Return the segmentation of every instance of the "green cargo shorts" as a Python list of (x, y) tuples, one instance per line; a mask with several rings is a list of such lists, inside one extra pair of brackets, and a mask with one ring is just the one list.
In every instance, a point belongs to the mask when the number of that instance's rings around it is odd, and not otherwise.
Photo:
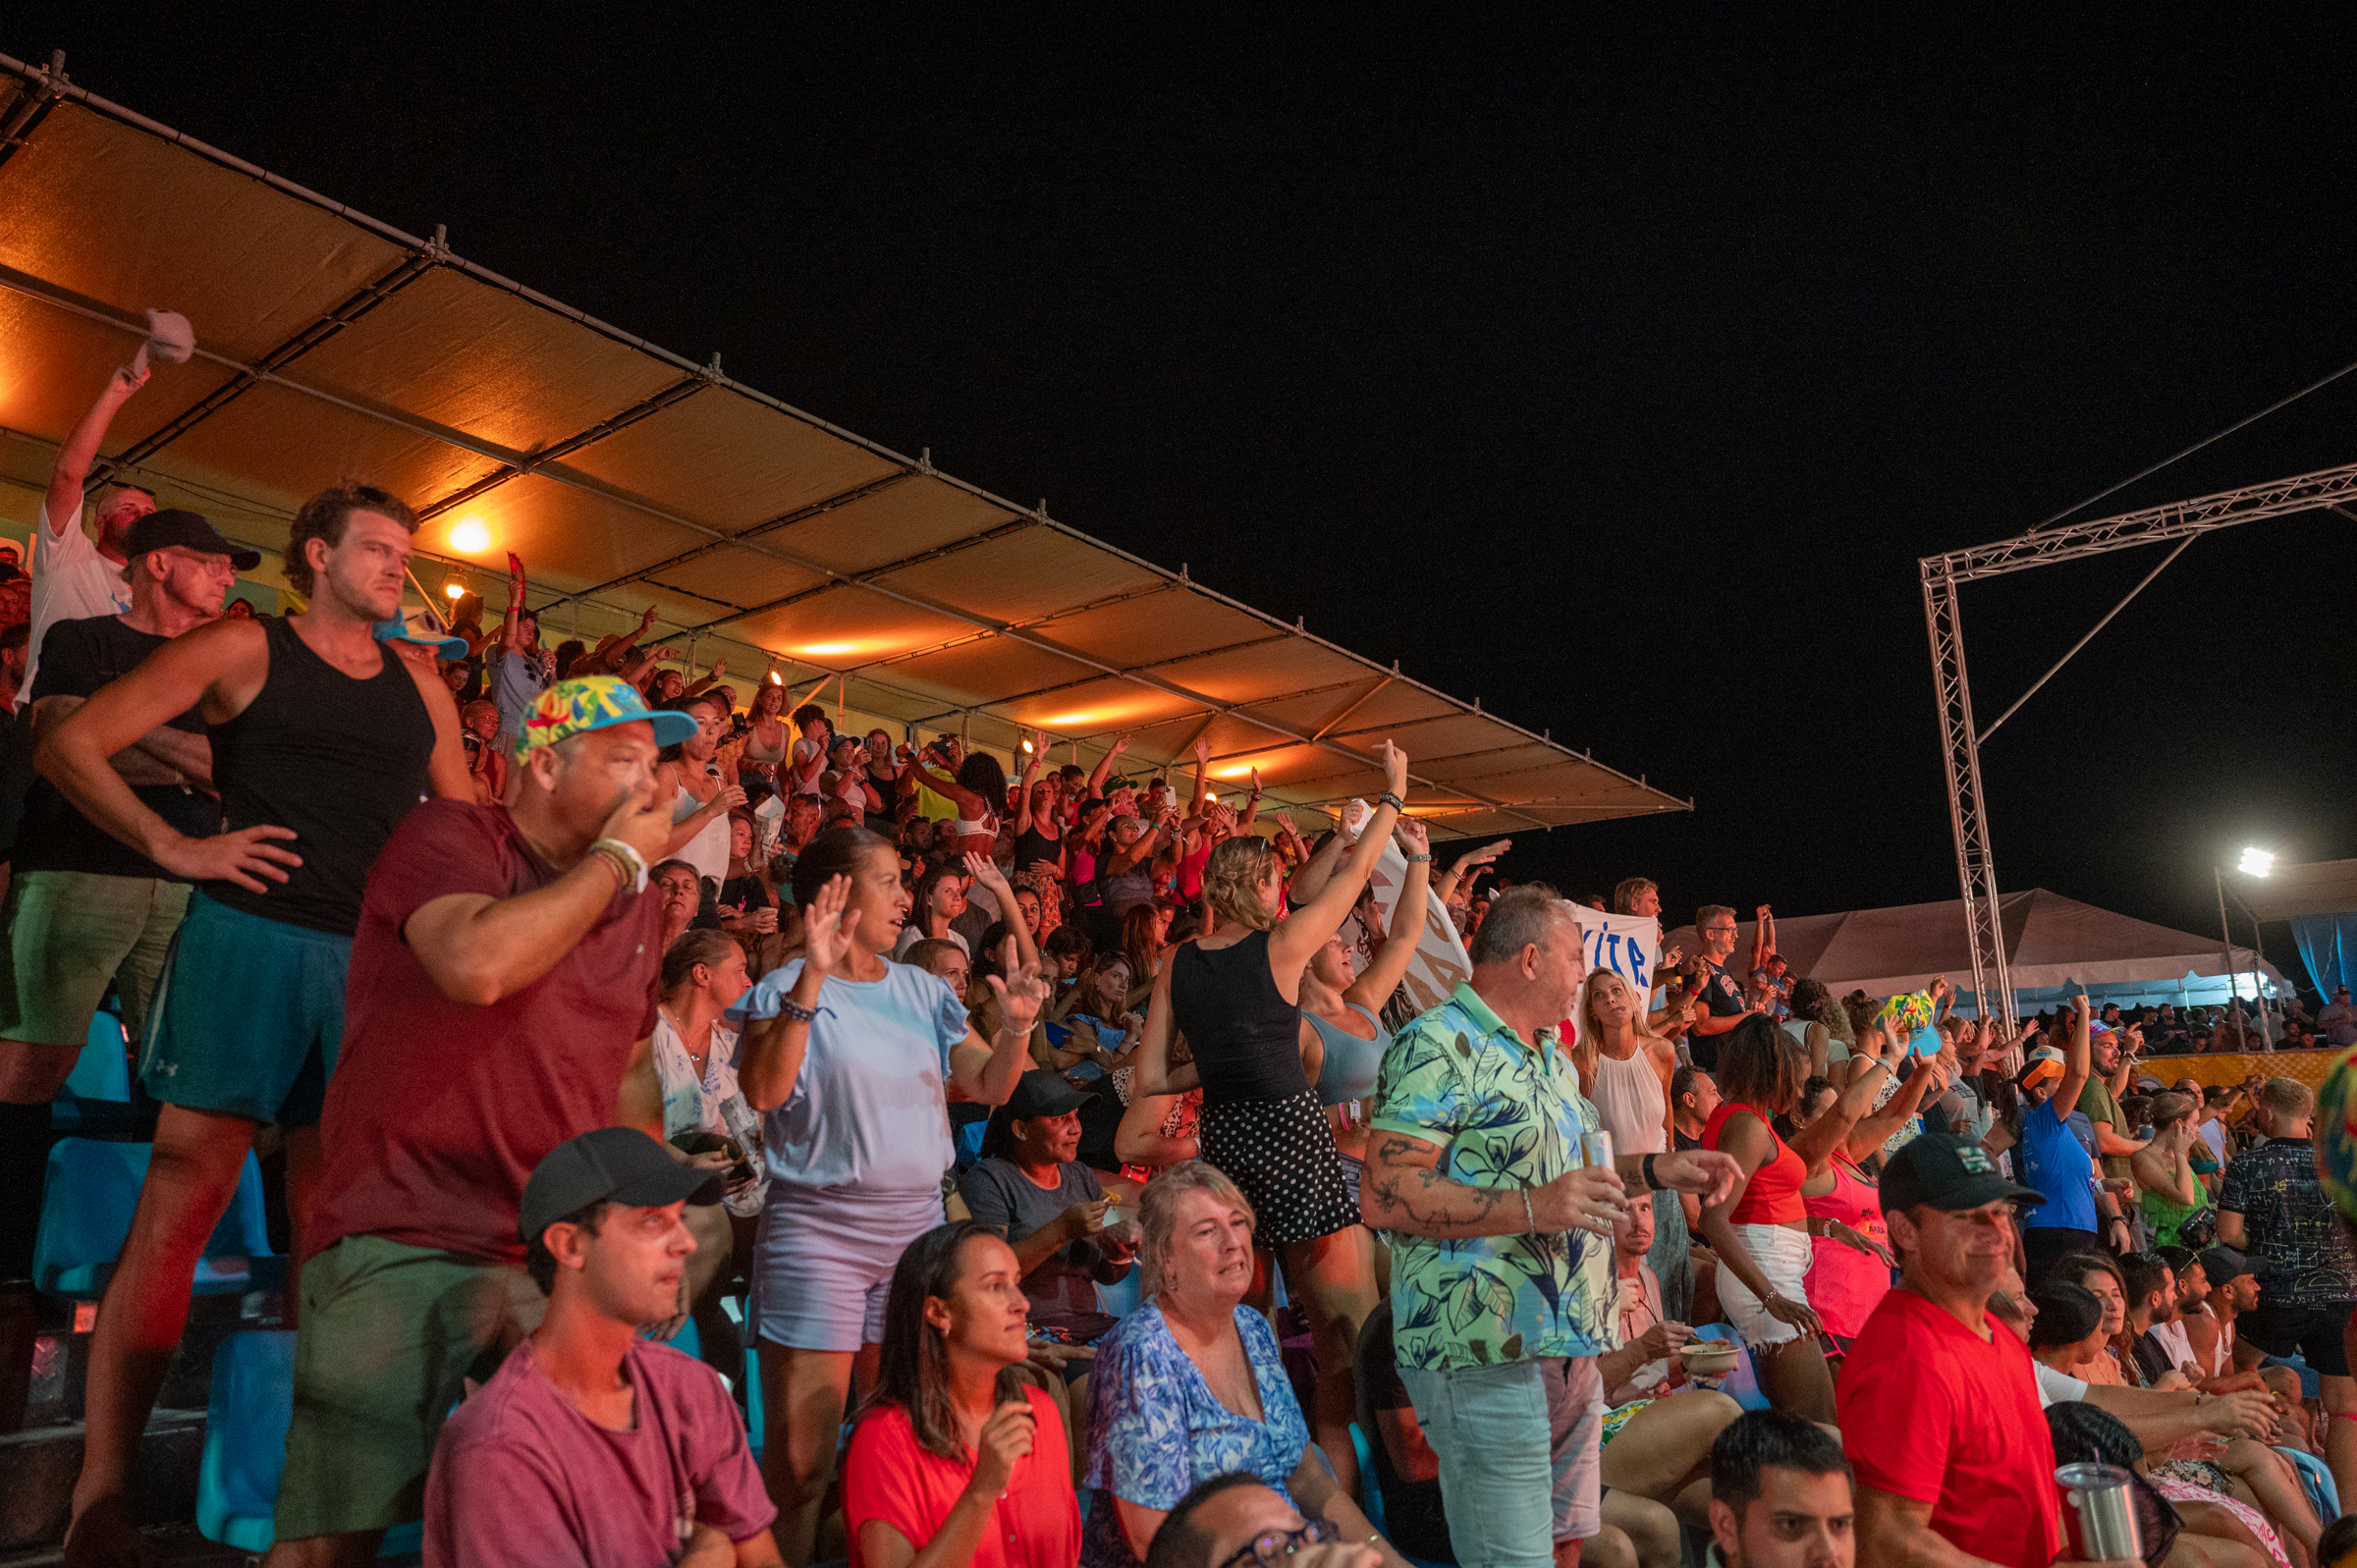
[(118, 982), (124, 1025), (134, 1043), (142, 1039), (146, 1009), (169, 946), (190, 903), (191, 885), (157, 879), (47, 870), (23, 871), (10, 886), (8, 899), (10, 961), (0, 967), (0, 1038), (80, 1051), (86, 1043), (92, 1019), (110, 981)]
[(516, 1344), (538, 1325), (547, 1304), (522, 1268), (401, 1244), (374, 1235), (343, 1238), (303, 1264), (295, 1374), (295, 1406), (275, 1516), (278, 1541), (374, 1531), (420, 1519), (428, 1469), (441, 1426), (471, 1380), (487, 1381)]

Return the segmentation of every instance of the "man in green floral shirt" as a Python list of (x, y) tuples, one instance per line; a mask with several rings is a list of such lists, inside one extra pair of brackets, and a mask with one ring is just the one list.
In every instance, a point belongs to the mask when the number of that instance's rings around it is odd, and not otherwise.
[(1367, 1223), (1392, 1232), (1394, 1335), (1402, 1379), (1438, 1459), (1453, 1541), (1463, 1568), (1567, 1568), (1601, 1526), (1598, 1463), (1603, 1398), (1594, 1357), (1617, 1345), (1607, 1238), (1632, 1185), (1700, 1193), (1708, 1204), (1725, 1202), (1740, 1175), (1731, 1157), (1709, 1151), (1628, 1156), (1609, 1170), (1581, 1163), (1580, 1137), (1600, 1124), (1557, 1037), (1584, 975), (1579, 929), (1566, 903), (1539, 890), (1518, 890), (1495, 900), (1472, 945), (1473, 978), (1394, 1039), (1380, 1070), (1360, 1206)]

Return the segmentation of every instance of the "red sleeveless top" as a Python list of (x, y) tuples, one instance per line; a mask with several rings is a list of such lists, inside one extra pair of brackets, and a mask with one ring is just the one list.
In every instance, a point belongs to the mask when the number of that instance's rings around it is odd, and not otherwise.
[(1728, 1217), (1732, 1224), (1774, 1224), (1804, 1221), (1806, 1211), (1800, 1190), (1807, 1170), (1805, 1161), (1779, 1138), (1765, 1115), (1755, 1108), (1724, 1101), (1705, 1124), (1701, 1140), (1704, 1149), (1718, 1150), (1727, 1120), (1736, 1112), (1758, 1117), (1769, 1131), (1775, 1153), (1756, 1169)]

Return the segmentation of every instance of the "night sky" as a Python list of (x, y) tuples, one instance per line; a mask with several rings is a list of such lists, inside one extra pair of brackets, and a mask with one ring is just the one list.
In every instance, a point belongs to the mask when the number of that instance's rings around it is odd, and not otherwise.
[[(0, 10), (0, 51), (34, 60), (61, 46), (79, 83), (415, 234), (445, 222), (459, 253), (818, 414), (1160, 563), (1671, 788), (1696, 812), (1524, 838), (1506, 869), (1582, 892), (1637, 871), (1659, 878), (1673, 921), (1705, 899), (1797, 914), (1956, 896), (1915, 559), (2013, 534), (2357, 357), (2357, 145), (2346, 15), (2306, 27), (2273, 9), (2193, 20), (2143, 7), (2045, 8), (2009, 35), (1906, 9), (1802, 24), (1788, 8), (1711, 7), (1622, 26), (1494, 8), (1414, 22), (1338, 8), (1309, 23), (1245, 8), (1152, 24), (1086, 8), (865, 8), (664, 35), (642, 11), (545, 13), (529, 27), (415, 8), (314, 8), (295, 26), (208, 8), (158, 24), (82, 5)], [(2325, 513), (2204, 537), (1994, 740), (1986, 753), (2000, 877), (2201, 932), (2216, 928), (2208, 866), (2255, 841), (2295, 859), (2352, 856), (2355, 522)], [(2159, 558), (2142, 551), (1968, 588), (1964, 617), (1981, 720), (1993, 718)], [(2086, 513), (2087, 516), (2357, 460), (2357, 374)]]

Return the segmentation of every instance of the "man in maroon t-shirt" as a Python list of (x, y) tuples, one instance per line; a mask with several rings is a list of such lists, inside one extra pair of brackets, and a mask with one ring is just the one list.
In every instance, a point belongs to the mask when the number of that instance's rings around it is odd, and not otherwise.
[(2043, 1195), (2007, 1180), (1975, 1141), (1927, 1133), (1893, 1155), (1879, 1183), (1891, 1245), (1900, 1255), (1901, 1282), (1885, 1296), (1850, 1346), (1836, 1392), (1841, 1441), (1856, 1474), (1856, 1560), (1951, 1568), (1987, 1561), (2007, 1568), (2046, 1568), (2060, 1555), (2062, 1541), (2054, 1450), (2027, 1350), (2019, 1338), (1988, 1316), (1985, 1303), (2018, 1254), (2012, 1204), (2046, 1202)]
[(423, 1485), (439, 1424), (469, 1379), (487, 1379), (544, 1307), (526, 1274), (518, 1218), (527, 1179), (553, 1149), (614, 1119), (624, 1070), (657, 1020), (660, 903), (647, 893), (646, 864), (671, 838), (670, 810), (652, 800), (657, 748), (682, 740), (693, 718), (648, 711), (634, 687), (602, 676), (560, 682), (539, 695), (518, 738), (510, 806), (439, 798), (405, 817), (369, 872), (351, 960), (344, 1050), (327, 1090), (321, 1129), (326, 1158), (306, 1229), (295, 1402), (270, 1564), (361, 1562), (373, 1557), (385, 1528), (420, 1517)]
[(571, 1139), (543, 1161), (525, 1189), (521, 1226), (530, 1274), (549, 1300), (545, 1320), (444, 1426), (426, 1488), (423, 1557), (429, 1568), (537, 1568), (560, 1562), (590, 1568), (636, 1568), (677, 1561), (681, 1568), (778, 1568), (782, 1561), (769, 1528), (778, 1511), (766, 1494), (740, 1416), (720, 1377), (693, 1357), (639, 1337), (641, 1326), (669, 1319), (694, 1240), (684, 1219), (685, 1204), (719, 1200), (710, 1171), (683, 1166), (657, 1141), (632, 1128), (609, 1126)]

